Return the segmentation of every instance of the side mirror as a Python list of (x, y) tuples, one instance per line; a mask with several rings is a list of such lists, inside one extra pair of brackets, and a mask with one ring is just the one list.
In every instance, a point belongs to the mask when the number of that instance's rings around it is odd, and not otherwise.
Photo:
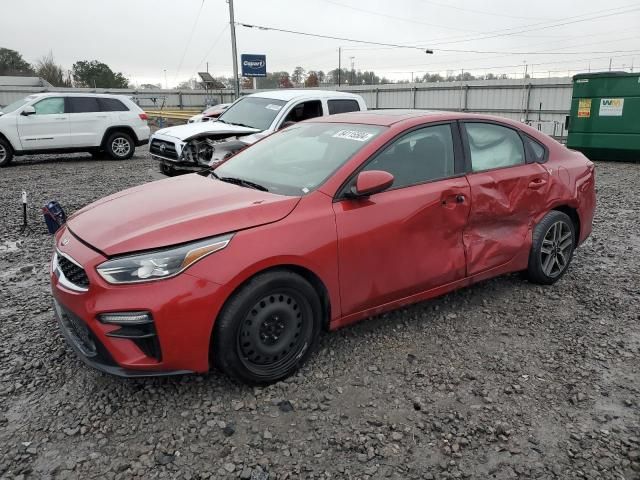
[(34, 107), (32, 106), (27, 106), (22, 110), (21, 115), (26, 116), (32, 115), (36, 114), (36, 111)]
[(289, 127), (296, 124), (298, 122), (290, 121), (284, 121), (279, 128), (279, 130), (281, 130)]
[(393, 175), (385, 171), (375, 170), (360, 172), (357, 176), (354, 184), (351, 188), (351, 197), (366, 197), (383, 191), (391, 187), (394, 181)]

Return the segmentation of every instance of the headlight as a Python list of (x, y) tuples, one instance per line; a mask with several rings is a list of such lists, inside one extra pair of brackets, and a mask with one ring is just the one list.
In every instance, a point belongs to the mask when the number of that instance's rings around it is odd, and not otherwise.
[(97, 271), (105, 281), (112, 284), (133, 283), (158, 280), (175, 276), (206, 256), (225, 248), (229, 243), (234, 234), (228, 234), (187, 244), (180, 246), (152, 252), (121, 257), (106, 261), (97, 267)]

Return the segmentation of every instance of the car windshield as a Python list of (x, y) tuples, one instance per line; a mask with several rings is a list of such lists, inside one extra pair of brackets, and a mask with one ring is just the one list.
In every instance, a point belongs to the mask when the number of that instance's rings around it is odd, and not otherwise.
[(269, 128), (276, 116), (286, 103), (285, 101), (278, 100), (259, 97), (244, 97), (233, 104), (219, 117), (219, 121), (226, 123), (250, 127), (263, 131)]
[(0, 107), (0, 113), (4, 113), (4, 114), (12, 112), (16, 110), (35, 98), (36, 97), (30, 96), (27, 97), (22, 99), (14, 102), (4, 107)]
[(358, 124), (330, 123), (301, 123), (280, 131), (270, 136), (241, 152), (214, 170), (215, 177), (234, 180), (239, 184), (258, 186), (274, 193), (292, 196), (302, 196), (312, 191), (320, 185), (352, 156), (383, 131), (384, 127)]

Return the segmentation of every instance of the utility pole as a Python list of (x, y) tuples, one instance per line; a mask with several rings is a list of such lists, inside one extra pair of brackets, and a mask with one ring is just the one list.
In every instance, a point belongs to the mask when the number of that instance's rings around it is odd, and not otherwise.
[(240, 88), (238, 72), (237, 59), (237, 50), (236, 43), (235, 24), (234, 13), (233, 0), (227, 0), (229, 5), (230, 25), (231, 36), (232, 52), (232, 60), (234, 80), (234, 89), (235, 99), (239, 98), (240, 94)]
[(338, 85), (340, 88), (341, 84), (341, 47), (339, 47), (338, 51), (339, 55), (338, 62)]
[(165, 89), (168, 89), (167, 75), (167, 71), (168, 70), (164, 69), (165, 85)]
[(613, 70), (612, 69), (612, 58), (610, 58), (609, 65), (609, 71)]

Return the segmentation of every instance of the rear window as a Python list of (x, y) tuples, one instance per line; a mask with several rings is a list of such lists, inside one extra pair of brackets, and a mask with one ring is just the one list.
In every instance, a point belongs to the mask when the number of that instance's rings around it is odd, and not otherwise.
[(360, 106), (356, 100), (348, 99), (342, 99), (338, 100), (328, 100), (328, 109), (330, 115), (351, 112), (356, 111), (360, 111)]
[(67, 97), (67, 102), (69, 113), (82, 113), (97, 112), (101, 111), (96, 97)]
[(541, 144), (530, 137), (526, 136), (525, 140), (527, 144), (531, 158), (534, 162), (543, 163), (546, 159), (546, 148)]
[(129, 111), (129, 110), (124, 103), (117, 99), (111, 98), (98, 98), (98, 100), (101, 110), (109, 112), (112, 111)]

